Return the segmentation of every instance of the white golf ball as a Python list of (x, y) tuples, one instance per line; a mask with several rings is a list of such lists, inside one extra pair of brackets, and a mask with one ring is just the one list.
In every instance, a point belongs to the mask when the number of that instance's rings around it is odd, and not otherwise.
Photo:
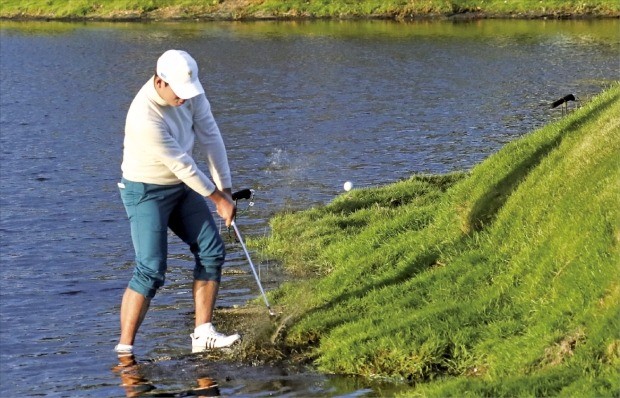
[(350, 191), (353, 187), (353, 183), (351, 181), (347, 181), (345, 182), (343, 187), (345, 191)]

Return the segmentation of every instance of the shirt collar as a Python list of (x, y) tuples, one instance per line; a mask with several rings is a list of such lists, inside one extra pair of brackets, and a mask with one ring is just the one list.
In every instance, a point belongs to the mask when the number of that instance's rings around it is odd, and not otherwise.
[(161, 106), (166, 106), (168, 105), (166, 101), (162, 98), (159, 95), (155, 87), (154, 81), (154, 77), (152, 77), (146, 84), (146, 93), (148, 98), (152, 101)]

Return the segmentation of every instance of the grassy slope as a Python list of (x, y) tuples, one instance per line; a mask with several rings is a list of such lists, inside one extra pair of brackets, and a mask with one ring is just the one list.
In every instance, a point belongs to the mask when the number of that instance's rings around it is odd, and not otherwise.
[(285, 1), (277, 0), (112, 0), (95, 2), (88, 0), (0, 0), (0, 17), (76, 18), (213, 18), (230, 19), (253, 18), (312, 17), (375, 17), (404, 18), (420, 15), (449, 15), (470, 12), (502, 16), (513, 15), (524, 16), (579, 15), (615, 16), (620, 15), (620, 4), (614, 0), (526, 0), (505, 1), (501, 0), (454, 0), (450, 1), (438, 0), (413, 1), (399, 0), (289, 0)]
[(325, 372), (401, 378), (416, 383), (410, 394), (448, 396), (468, 391), (475, 395), (508, 396), (523, 395), (618, 396), (620, 390), (620, 89), (617, 85), (565, 118), (509, 144), (475, 168), (469, 175), (422, 176), (377, 189), (352, 191), (325, 207), (275, 217), (272, 236), (261, 243), (266, 254), (280, 258), (294, 272), (321, 276), (283, 285), (271, 298), (293, 317), (284, 337), (285, 344), (307, 354)]

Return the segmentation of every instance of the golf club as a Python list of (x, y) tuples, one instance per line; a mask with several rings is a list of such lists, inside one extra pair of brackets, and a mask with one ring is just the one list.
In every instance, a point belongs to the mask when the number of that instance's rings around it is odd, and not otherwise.
[(237, 226), (235, 221), (233, 220), (231, 224), (236, 234), (245, 254), (250, 266), (259, 288), (270, 315), (271, 317), (276, 315), (272, 310), (258, 276), (255, 268), (248, 251)]

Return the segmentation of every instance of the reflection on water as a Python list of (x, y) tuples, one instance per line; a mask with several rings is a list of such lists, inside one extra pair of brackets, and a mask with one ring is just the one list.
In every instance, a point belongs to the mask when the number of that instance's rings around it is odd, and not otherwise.
[[(257, 23), (0, 23), (0, 265), (1, 366), (3, 392), (8, 396), (48, 395), (111, 397), (123, 394), (118, 374), (110, 371), (116, 359), (112, 350), (117, 338), (120, 297), (131, 274), (133, 257), (128, 225), (115, 185), (119, 178), (124, 119), (132, 97), (151, 74), (158, 55), (168, 48), (184, 48), (195, 56), (201, 67), (201, 76), (228, 149), (235, 189), (250, 187), (256, 189), (255, 206), (240, 217), (238, 224), (243, 235), (268, 233), (267, 221), (277, 210), (306, 208), (332, 200), (348, 179), (361, 188), (385, 184), (418, 173), (440, 173), (471, 168), (510, 141), (562, 115), (561, 110), (548, 107), (552, 101), (574, 92), (583, 102), (619, 77), (620, 20), (594, 21), (480, 21), (457, 23), (424, 21), (405, 24), (382, 21), (265, 22)], [(223, 395), (261, 396), (270, 394), (292, 396), (379, 395), (398, 386), (345, 377), (335, 377), (261, 366), (213, 362), (201, 357), (182, 357), (189, 350), (192, 327), (191, 259), (184, 244), (171, 236), (168, 282), (154, 300), (137, 342), (138, 358), (182, 358), (139, 363), (140, 376), (157, 388), (149, 394), (195, 390), (201, 376), (213, 377)], [(229, 255), (218, 305), (225, 307), (240, 305), (260, 295), (240, 248), (227, 235)], [(283, 279), (276, 264), (259, 264), (263, 286), (270, 291)]]
[(121, 382), (121, 387), (124, 389), (126, 397), (150, 396), (165, 397), (191, 396), (206, 397), (216, 397), (220, 396), (220, 391), (218, 385), (214, 380), (207, 376), (201, 376), (197, 378), (195, 387), (188, 390), (180, 391), (160, 391), (152, 392), (158, 388), (150, 382), (145, 376), (141, 365), (136, 360), (134, 355), (118, 356), (119, 363), (112, 370), (119, 375)]
[(118, 357), (119, 363), (113, 369), (120, 377), (121, 382), (120, 386), (125, 390), (125, 395), (128, 397), (137, 397), (156, 388), (143, 376), (138, 364), (133, 355), (124, 355)]

